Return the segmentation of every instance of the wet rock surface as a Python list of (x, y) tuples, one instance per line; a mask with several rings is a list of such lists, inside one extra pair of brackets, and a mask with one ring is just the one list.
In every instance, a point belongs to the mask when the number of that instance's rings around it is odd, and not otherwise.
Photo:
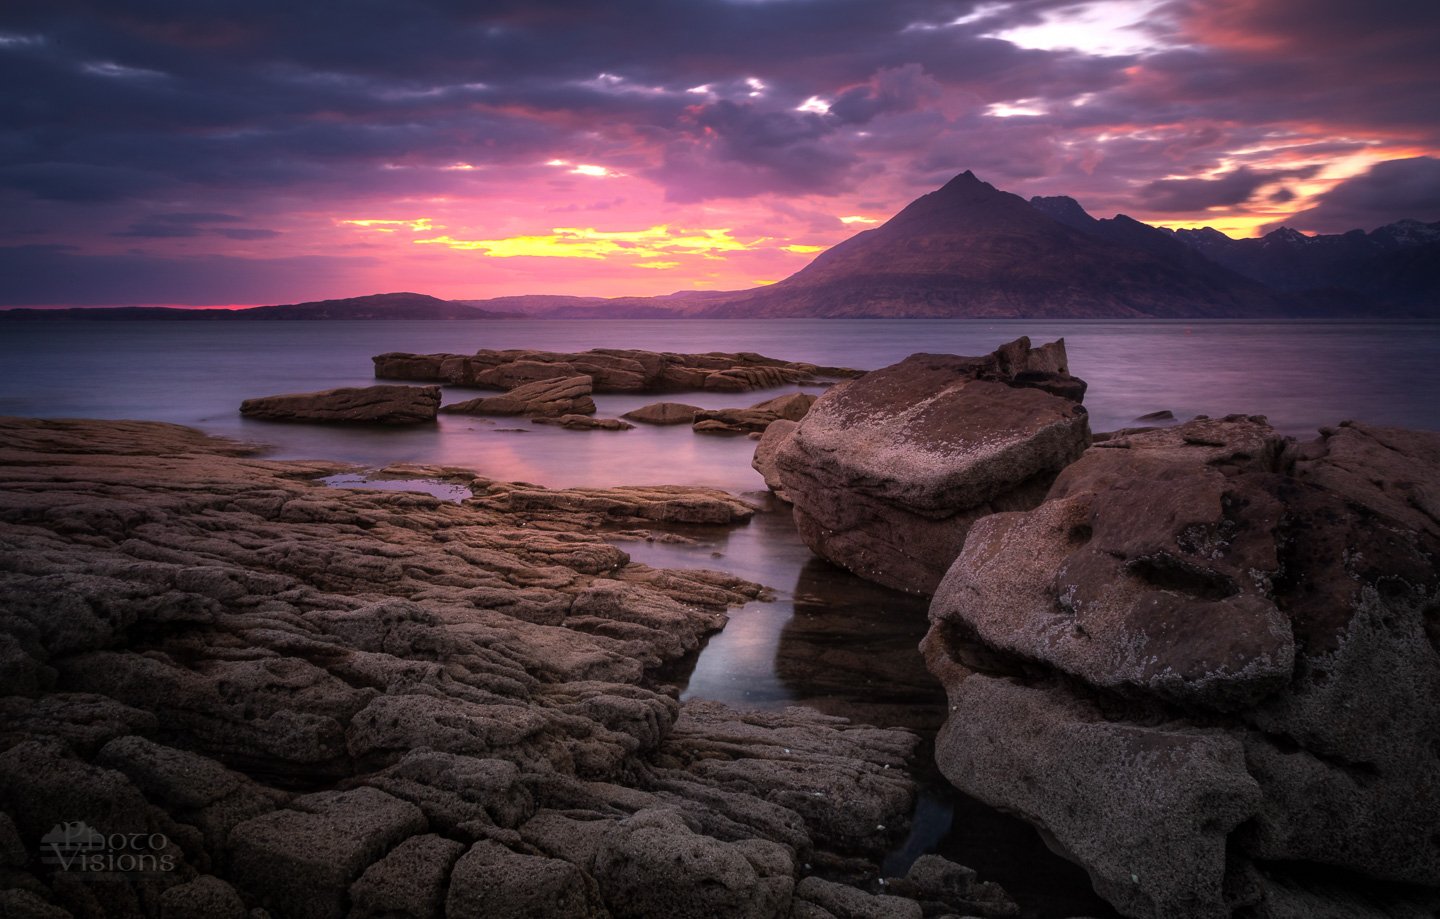
[(515, 350), (481, 350), (472, 355), (388, 353), (373, 357), (376, 378), (448, 383), (455, 385), (509, 390), (538, 381), (586, 375), (594, 379), (594, 392), (676, 392), (689, 391), (742, 392), (860, 375), (856, 370), (780, 360), (751, 352), (688, 354), (619, 349), (594, 349), (583, 352), (555, 352), (519, 349)]
[(951, 714), (937, 741), (937, 761), (956, 787), (1028, 820), (1088, 871), (1097, 891), (1129, 916), (1431, 915), (1440, 905), (1440, 725), (1440, 629), (1440, 435), (1345, 424), (1299, 445), (1277, 436), (1262, 417), (1234, 416), (1114, 435), (1061, 472), (1044, 503), (1029, 511), (997, 514), (978, 521), (932, 602), (926, 659), (949, 693)]
[(324, 391), (278, 395), (248, 399), (241, 403), (240, 411), (243, 416), (260, 420), (310, 423), (404, 425), (434, 422), (440, 403), (440, 388), (436, 386), (377, 385), (369, 387), (332, 389)]
[(931, 594), (957, 556), (972, 522), (995, 511), (1034, 507), (1062, 468), (1077, 458), (1090, 443), (1088, 419), (1079, 402), (1086, 384), (1069, 375), (1063, 340), (1034, 349), (1024, 337), (982, 357), (919, 354), (855, 380), (838, 384), (818, 399), (782, 443), (764, 447), (781, 489), (794, 504), (797, 528), (813, 551), (861, 576), (900, 590)]
[[(762, 587), (716, 571), (649, 569), (600, 539), (600, 528), (668, 520), (743, 521), (754, 509), (720, 491), (681, 488), (554, 490), (469, 477), (473, 498), (458, 506), (423, 494), (324, 488), (314, 480), (345, 469), (333, 463), (264, 461), (246, 447), (163, 424), (0, 419), (0, 710), (7, 713), (0, 737), (0, 903), (13, 915), (272, 915), (677, 916), (673, 891), (689, 891), (728, 915), (788, 917), (806, 875), (853, 883), (875, 878), (879, 856), (903, 830), (915, 793), (907, 769), (918, 737), (796, 709), (758, 714), (702, 702), (678, 703), (653, 677), (725, 622), (727, 608), (765, 595)], [(41, 836), (77, 820), (104, 833), (146, 834), (170, 867), (155, 872), (83, 876), (41, 859)], [(404, 473), (464, 478), (463, 470), (406, 466)]]

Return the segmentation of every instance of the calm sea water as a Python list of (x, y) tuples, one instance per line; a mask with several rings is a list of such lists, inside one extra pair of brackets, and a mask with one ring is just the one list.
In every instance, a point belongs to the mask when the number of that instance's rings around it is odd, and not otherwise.
[[(787, 359), (873, 370), (919, 351), (978, 355), (1024, 334), (1037, 343), (1065, 337), (1073, 371), (1091, 384), (1085, 401), (1097, 431), (1132, 425), (1140, 415), (1166, 408), (1182, 419), (1196, 414), (1263, 413), (1283, 432), (1302, 437), (1344, 419), (1440, 430), (1440, 405), (1429, 385), (1440, 358), (1440, 324), (1327, 322), (893, 321), (497, 321), (463, 322), (0, 322), (0, 414), (170, 421), (272, 446), (275, 458), (333, 458), (373, 468), (398, 461), (466, 466), (486, 476), (553, 486), (678, 483), (712, 485), (745, 495), (767, 508), (744, 528), (687, 529), (694, 545), (623, 543), (636, 560), (663, 566), (721, 568), (776, 588), (776, 600), (735, 610), (727, 627), (671, 675), (684, 694), (761, 708), (800, 704), (872, 723), (908, 726), (929, 736), (943, 718), (943, 695), (914, 648), (926, 629), (925, 602), (868, 584), (812, 556), (796, 536), (786, 508), (770, 499), (749, 463), (755, 443), (747, 438), (695, 435), (686, 427), (639, 427), (629, 432), (572, 432), (517, 420), (443, 416), (437, 425), (396, 431), (268, 424), (240, 419), (237, 406), (245, 397), (373, 383), (370, 356), (387, 351), (467, 353), (483, 347), (571, 350), (610, 346), (672, 351), (751, 350)], [(953, 792), (938, 775), (922, 770), (924, 791), (911, 836), (891, 854), (890, 869), (901, 872), (921, 852), (939, 850), (999, 881), (1021, 900), (1026, 915), (1108, 914), (1076, 869), (1053, 858), (1029, 829)], [(660, 398), (712, 407), (751, 404), (776, 393), (596, 396), (600, 416), (614, 416)], [(456, 390), (446, 401), (472, 397), (475, 391)]]

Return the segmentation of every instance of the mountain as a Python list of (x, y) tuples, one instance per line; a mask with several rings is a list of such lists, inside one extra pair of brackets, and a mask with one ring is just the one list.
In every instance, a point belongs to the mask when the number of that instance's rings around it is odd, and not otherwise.
[(1404, 220), (1370, 231), (1355, 230), (1342, 234), (1307, 236), (1284, 226), (1258, 239), (1233, 239), (1212, 229), (1173, 231), (1174, 238), (1211, 261), (1278, 290), (1304, 293), (1311, 298), (1326, 297), (1338, 302), (1365, 304), (1391, 314), (1434, 315), (1434, 307), (1440, 303), (1440, 224)]
[(0, 318), (15, 320), (80, 319), (87, 320), (122, 320), (145, 319), (205, 321), (272, 320), (441, 320), (507, 318), (518, 314), (497, 312), (417, 293), (401, 292), (380, 294), (350, 298), (238, 309), (203, 309), (139, 307), (45, 309), (13, 309), (0, 311)]
[(708, 317), (794, 317), (977, 318), (1023, 317), (1104, 318), (1278, 316), (1295, 313), (1295, 305), (1266, 286), (1201, 258), (1144, 224), (1099, 233), (1077, 228), (1079, 214), (1060, 219), (1017, 196), (998, 190), (966, 171), (938, 190), (915, 200), (884, 225), (862, 232), (819, 255), (809, 266), (774, 285), (742, 293), (699, 312)]

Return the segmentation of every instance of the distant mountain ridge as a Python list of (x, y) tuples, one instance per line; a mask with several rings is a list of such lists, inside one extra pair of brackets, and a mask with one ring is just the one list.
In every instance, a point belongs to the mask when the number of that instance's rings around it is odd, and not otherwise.
[(616, 298), (540, 295), (449, 301), (410, 292), (234, 310), (139, 307), (0, 311), (0, 319), (170, 319), (211, 320), (589, 318), (1233, 318), (1440, 318), (1440, 224), (1405, 220), (1372, 231), (1310, 237), (1282, 227), (1259, 239), (1233, 239), (1211, 228), (1173, 231), (1148, 225), (1121, 214), (1104, 220), (1093, 217), (1072, 197), (1022, 197), (993, 188), (967, 170), (936, 191), (917, 198), (884, 224), (865, 230), (817, 255), (805, 268), (773, 285), (738, 291), (681, 291), (665, 296)]
[(914, 201), (885, 224), (863, 232), (818, 255), (809, 266), (774, 285), (741, 294), (701, 311), (702, 315), (727, 318), (750, 317), (1016, 318), (1027, 316), (1078, 318), (1145, 318), (1286, 315), (1288, 302), (1269, 288), (1205, 260), (1167, 257), (1153, 247), (1078, 229), (1015, 195), (995, 189), (967, 171), (937, 190)]
[(209, 308), (137, 307), (44, 309), (13, 309), (0, 311), (0, 318), (28, 320), (62, 319), (112, 320), (154, 319), (204, 321), (285, 320), (439, 320), (513, 318), (522, 314), (497, 312), (464, 303), (411, 292), (398, 292), (339, 299), (237, 309)]

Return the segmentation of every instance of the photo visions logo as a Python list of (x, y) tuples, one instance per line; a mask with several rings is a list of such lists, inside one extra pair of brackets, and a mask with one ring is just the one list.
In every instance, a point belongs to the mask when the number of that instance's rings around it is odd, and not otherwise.
[(40, 838), (41, 861), (62, 871), (85, 873), (143, 873), (166, 872), (173, 870), (176, 862), (168, 837), (161, 833), (103, 833), (80, 820), (56, 825)]

